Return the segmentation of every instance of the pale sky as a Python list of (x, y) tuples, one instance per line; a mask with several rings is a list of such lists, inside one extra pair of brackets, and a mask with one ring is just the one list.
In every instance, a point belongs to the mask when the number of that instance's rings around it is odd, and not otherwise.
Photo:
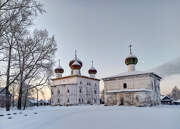
[(132, 40), (133, 52), (139, 59), (136, 69), (142, 71), (151, 69), (180, 57), (180, 0), (40, 0), (40, 2), (44, 4), (44, 8), (48, 12), (43, 15), (39, 15), (34, 22), (34, 28), (43, 29), (47, 29), (49, 33), (54, 35), (58, 45), (58, 50), (55, 58), (56, 60), (61, 59), (61, 65), (65, 70), (65, 76), (70, 74), (69, 62), (74, 56), (74, 51), (76, 48), (78, 52), (78, 56), (83, 62), (82, 74), (87, 75), (88, 68), (91, 66), (91, 60), (94, 60), (94, 65), (98, 71), (98, 77), (100, 78), (116, 74), (127, 71), (127, 68), (124, 62), (129, 53), (128, 47), (130, 39)]

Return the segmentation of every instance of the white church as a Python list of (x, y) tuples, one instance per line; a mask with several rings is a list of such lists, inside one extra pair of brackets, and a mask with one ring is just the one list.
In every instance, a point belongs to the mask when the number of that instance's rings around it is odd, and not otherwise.
[(58, 105), (65, 106), (70, 105), (89, 104), (99, 104), (99, 82), (100, 80), (96, 78), (96, 75), (97, 71), (94, 67), (92, 61), (92, 65), (90, 69), (88, 70), (89, 76), (87, 76), (81, 75), (81, 69), (83, 65), (82, 61), (81, 60), (77, 58), (77, 55), (75, 51), (75, 58), (69, 62), (69, 66), (71, 69), (71, 74), (68, 76), (62, 76), (63, 72), (64, 74), (64, 69), (60, 66), (60, 62), (59, 65), (59, 67), (55, 69), (55, 71), (56, 77), (52, 79), (53, 84), (51, 87), (51, 105)]
[(131, 44), (130, 47), (130, 52), (129, 56), (125, 59), (125, 63), (128, 67), (128, 72), (122, 73), (118, 75), (110, 77), (103, 78), (104, 84), (104, 99), (105, 105), (125, 105), (144, 106), (151, 106), (160, 104), (160, 83), (161, 77), (156, 74), (152, 72), (148, 72), (136, 71), (135, 66), (138, 62), (138, 58), (134, 55), (132, 54), (131, 49)]

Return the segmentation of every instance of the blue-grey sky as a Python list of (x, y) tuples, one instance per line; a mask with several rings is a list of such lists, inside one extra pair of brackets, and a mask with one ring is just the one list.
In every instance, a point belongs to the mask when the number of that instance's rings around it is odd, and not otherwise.
[(87, 71), (91, 64), (91, 60), (94, 60), (94, 64), (98, 71), (98, 76), (99, 78), (116, 74), (127, 71), (127, 67), (124, 63), (125, 58), (129, 53), (128, 47), (130, 39), (132, 40), (133, 52), (139, 59), (136, 69), (141, 71), (151, 69), (177, 58), (180, 57), (180, 1), (170, 0), (40, 0), (40, 2), (44, 4), (44, 7), (47, 12), (43, 15), (39, 15), (34, 22), (35, 26), (33, 27), (40, 29), (46, 29), (55, 36), (58, 45), (58, 49), (55, 59), (61, 59), (61, 65), (65, 70), (65, 75), (70, 74), (69, 62), (74, 56), (74, 50), (77, 49), (78, 53), (78, 57), (82, 60), (84, 65), (81, 73), (87, 75)]

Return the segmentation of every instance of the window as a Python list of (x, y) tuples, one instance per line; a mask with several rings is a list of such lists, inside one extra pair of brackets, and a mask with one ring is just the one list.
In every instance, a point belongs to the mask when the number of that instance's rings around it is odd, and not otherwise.
[(60, 90), (58, 89), (57, 93), (60, 94)]
[(83, 100), (82, 98), (82, 102), (83, 104)]
[(81, 87), (79, 91), (81, 94), (82, 92)]
[(97, 86), (96, 82), (95, 84), (95, 88)]
[(79, 97), (79, 99), (79, 104), (81, 101)]
[(69, 97), (67, 100), (67, 103), (69, 103)]
[(68, 94), (70, 92), (68, 88), (67, 91)]
[(83, 84), (81, 80), (80, 83), (81, 84)]
[(58, 99), (58, 104), (60, 101), (58, 97)]
[(125, 89), (127, 88), (127, 84), (125, 82), (123, 85), (124, 90)]
[(53, 96), (53, 91), (51, 89), (51, 93)]
[(94, 90), (94, 94), (98, 93), (96, 92), (98, 91)]

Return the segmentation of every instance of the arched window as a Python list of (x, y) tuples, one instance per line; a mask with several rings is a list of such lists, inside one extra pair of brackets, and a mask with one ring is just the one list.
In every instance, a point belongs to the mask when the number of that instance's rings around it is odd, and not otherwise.
[(80, 104), (81, 100), (79, 97), (79, 102)]
[(68, 97), (67, 102), (68, 104), (70, 102)]
[(79, 91), (81, 94), (82, 92), (81, 87)]
[(125, 82), (123, 85), (124, 90), (125, 89), (127, 88), (127, 84)]
[(60, 101), (58, 97), (58, 99), (58, 104)]

